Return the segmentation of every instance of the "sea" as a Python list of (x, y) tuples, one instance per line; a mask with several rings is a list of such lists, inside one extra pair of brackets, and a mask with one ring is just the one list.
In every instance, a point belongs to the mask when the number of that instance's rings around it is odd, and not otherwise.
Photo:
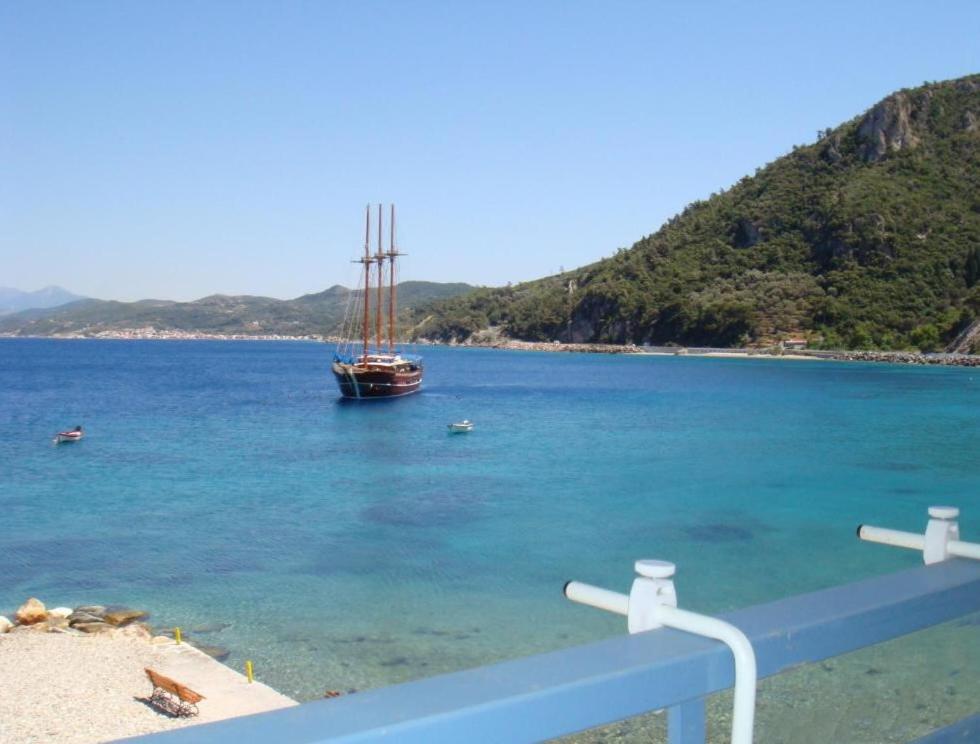
[[(333, 347), (311, 342), (0, 339), (0, 614), (9, 615), (31, 595), (50, 605), (110, 604), (149, 610), (156, 629), (179, 628), (197, 643), (227, 650), (226, 664), (239, 670), (251, 659), (258, 678), (299, 701), (386, 685), (624, 634), (626, 619), (566, 601), (561, 589), (570, 578), (627, 592), (639, 557), (673, 561), (680, 607), (714, 614), (918, 565), (922, 559), (911, 551), (859, 542), (854, 533), (860, 523), (922, 532), (930, 504), (959, 505), (963, 539), (980, 538), (980, 369), (835, 362), (527, 352), (426, 346), (424, 391), (401, 400), (342, 402), (329, 369)], [(850, 682), (824, 667), (804, 676), (796, 692), (812, 706), (823, 683), (827, 700), (863, 684), (887, 697), (877, 718), (861, 705), (844, 741), (885, 741), (975, 711), (980, 689), (980, 620), (971, 617), (876, 656), (838, 665)], [(791, 734), (801, 715), (792, 683), (759, 698), (774, 741), (802, 741)], [(55, 446), (52, 435), (79, 424), (86, 430), (81, 443)], [(449, 434), (446, 424), (466, 418), (476, 423), (468, 434)]]

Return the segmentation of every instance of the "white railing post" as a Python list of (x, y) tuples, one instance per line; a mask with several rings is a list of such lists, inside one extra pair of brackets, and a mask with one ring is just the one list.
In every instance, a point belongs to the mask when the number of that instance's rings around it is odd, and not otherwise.
[(950, 541), (959, 541), (959, 529), (957, 521), (959, 514), (958, 508), (945, 506), (933, 506), (928, 509), (929, 519), (925, 533), (925, 542), (923, 550), (924, 564), (929, 565), (947, 560), (950, 556), (948, 548)]
[(927, 509), (930, 517), (924, 534), (919, 534), (859, 524), (857, 535), (862, 540), (922, 551), (924, 564), (930, 565), (947, 560), (951, 557), (959, 557), (980, 560), (980, 544), (959, 541), (958, 508), (949, 506), (934, 506)]
[(677, 608), (677, 596), (672, 578), (676, 570), (674, 564), (665, 561), (640, 560), (634, 566), (639, 575), (634, 581), (629, 596), (578, 582), (571, 581), (565, 585), (564, 592), (567, 599), (627, 616), (629, 633), (636, 633), (663, 627), (669, 627), (723, 642), (732, 650), (735, 667), (734, 708), (731, 744), (751, 744), (753, 738), (754, 716), (757, 674), (755, 655), (750, 642), (740, 629), (724, 621)]

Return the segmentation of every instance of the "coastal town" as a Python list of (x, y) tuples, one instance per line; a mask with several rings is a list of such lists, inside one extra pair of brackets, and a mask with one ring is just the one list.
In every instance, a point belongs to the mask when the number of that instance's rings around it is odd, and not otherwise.
[[(746, 359), (823, 360), (919, 365), (939, 365), (969, 367), (980, 367), (980, 355), (899, 351), (828, 350), (802, 348), (798, 345), (755, 348), (720, 348), (602, 344), (547, 342), (535, 342), (498, 338), (484, 340), (477, 337), (459, 343), (449, 342), (447, 346), (542, 352), (606, 354), (623, 354)], [(277, 334), (221, 334), (146, 327), (140, 328), (54, 334), (43, 338), (67, 340), (146, 340), (183, 341), (257, 341), (337, 343), (340, 339), (334, 336), (309, 334), (296, 336)], [(421, 339), (411, 342), (419, 346), (441, 345), (436, 341)], [(0, 334), (0, 338), (25, 338), (19, 335)]]

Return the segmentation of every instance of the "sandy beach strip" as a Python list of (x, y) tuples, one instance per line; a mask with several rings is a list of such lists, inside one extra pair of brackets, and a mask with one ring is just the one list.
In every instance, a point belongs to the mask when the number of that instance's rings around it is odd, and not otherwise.
[[(248, 684), (244, 677), (187, 644), (153, 643), (141, 636), (119, 633), (78, 636), (58, 633), (22, 632), (0, 634), (0, 743), (21, 744), (56, 741), (63, 744), (87, 744), (146, 734), (289, 706), (297, 703), (260, 683)], [(182, 683), (206, 697), (199, 705), (200, 714), (190, 718), (173, 718), (147, 703), (152, 688), (143, 669), (147, 666)]]

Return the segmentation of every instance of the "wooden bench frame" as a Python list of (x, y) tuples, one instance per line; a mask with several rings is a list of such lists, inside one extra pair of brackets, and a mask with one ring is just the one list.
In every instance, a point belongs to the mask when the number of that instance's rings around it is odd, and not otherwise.
[(197, 703), (205, 697), (184, 685), (149, 668), (144, 669), (153, 687), (152, 693), (149, 700), (158, 707), (176, 716), (185, 717), (199, 714)]

